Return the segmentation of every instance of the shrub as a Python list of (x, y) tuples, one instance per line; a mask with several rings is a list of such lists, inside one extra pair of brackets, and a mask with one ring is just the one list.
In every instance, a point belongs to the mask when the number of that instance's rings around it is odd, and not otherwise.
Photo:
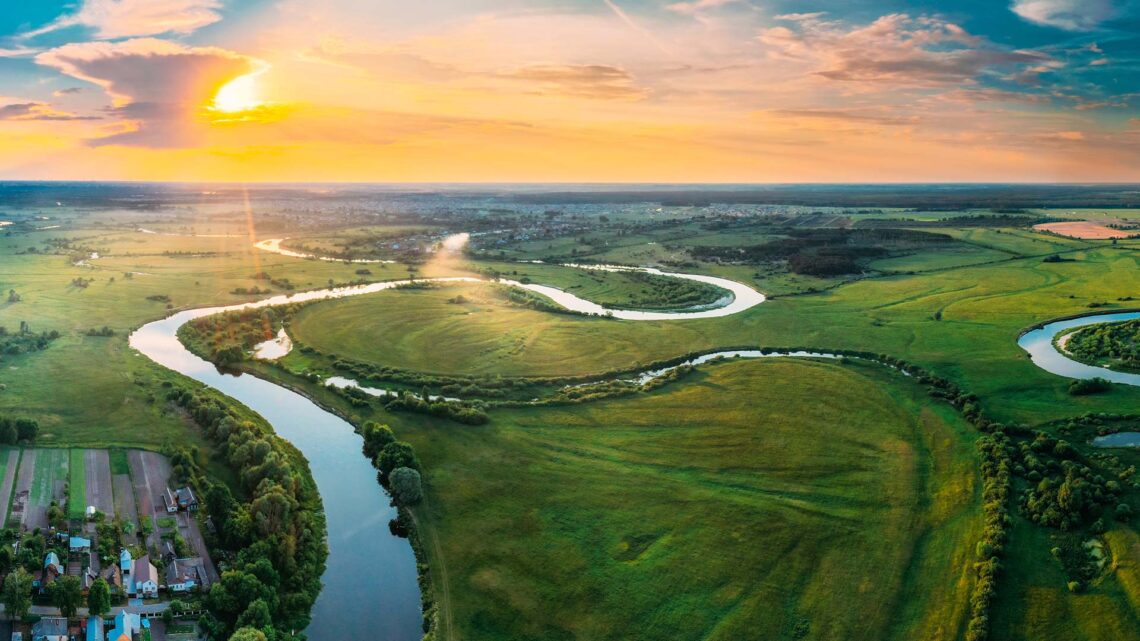
[(1068, 393), (1075, 396), (1090, 395), (1104, 392), (1111, 389), (1111, 383), (1105, 379), (1098, 377), (1090, 379), (1080, 379), (1072, 381), (1068, 388)]

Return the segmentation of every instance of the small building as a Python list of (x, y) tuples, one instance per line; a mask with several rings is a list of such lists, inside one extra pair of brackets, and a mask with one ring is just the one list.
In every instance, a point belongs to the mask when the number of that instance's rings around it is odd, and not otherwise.
[(158, 595), (158, 573), (156, 568), (150, 561), (149, 554), (135, 561), (132, 569), (131, 584), (135, 595), (145, 598), (156, 598)]
[(204, 571), (199, 558), (185, 558), (183, 559), (174, 559), (169, 562), (166, 569), (166, 586), (173, 593), (184, 593), (193, 591), (204, 585)]
[(133, 563), (133, 557), (131, 553), (127, 548), (123, 548), (120, 553), (119, 566), (122, 578), (130, 574)]
[(168, 514), (172, 514), (178, 512), (179, 509), (177, 496), (175, 492), (168, 487), (165, 487), (163, 494), (163, 501), (165, 509)]
[(43, 617), (32, 626), (31, 635), (32, 641), (69, 641), (68, 626), (68, 622), (66, 618), (60, 617)]
[(191, 512), (197, 511), (199, 506), (199, 501), (190, 487), (186, 486), (177, 490), (177, 496), (178, 506), (180, 510)]
[(86, 538), (75, 536), (71, 536), (69, 539), (69, 549), (71, 553), (88, 553), (91, 551), (92, 541)]
[(175, 513), (179, 511), (193, 512), (198, 510), (199, 504), (198, 499), (190, 487), (185, 486), (177, 490), (173, 490), (168, 487), (164, 489), (163, 500), (165, 509), (167, 513)]
[(46, 555), (38, 586), (40, 591), (44, 593), (53, 582), (65, 573), (65, 569), (55, 552), (50, 552)]
[(114, 626), (111, 631), (107, 632), (106, 637), (107, 641), (132, 641), (136, 632), (140, 632), (142, 627), (139, 615), (129, 613), (121, 610), (114, 618)]
[(104, 641), (105, 630), (104, 629), (104, 621), (102, 617), (96, 616), (90, 616), (86, 622), (86, 641)]
[(123, 587), (122, 572), (119, 565), (108, 565), (101, 573), (102, 577), (108, 584), (112, 592), (121, 591)]

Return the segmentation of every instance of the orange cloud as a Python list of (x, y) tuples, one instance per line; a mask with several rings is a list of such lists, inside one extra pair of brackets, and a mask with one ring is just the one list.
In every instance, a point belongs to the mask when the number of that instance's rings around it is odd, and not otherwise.
[(163, 40), (144, 38), (114, 43), (96, 42), (70, 44), (39, 54), (36, 63), (57, 69), (66, 75), (98, 85), (112, 98), (113, 106), (109, 111), (112, 116), (134, 122), (136, 126), (129, 131), (94, 140), (93, 144), (129, 144), (166, 147), (192, 145), (200, 136), (200, 115), (221, 87), (235, 78), (251, 73), (262, 66), (261, 61), (216, 47), (190, 47)]

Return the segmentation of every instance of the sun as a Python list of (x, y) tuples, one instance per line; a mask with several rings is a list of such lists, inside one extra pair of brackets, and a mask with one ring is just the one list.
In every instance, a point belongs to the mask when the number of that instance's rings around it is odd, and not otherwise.
[(214, 96), (211, 106), (212, 110), (228, 113), (233, 113), (257, 109), (266, 103), (259, 98), (256, 78), (267, 69), (263, 68), (257, 71), (238, 77), (221, 87)]

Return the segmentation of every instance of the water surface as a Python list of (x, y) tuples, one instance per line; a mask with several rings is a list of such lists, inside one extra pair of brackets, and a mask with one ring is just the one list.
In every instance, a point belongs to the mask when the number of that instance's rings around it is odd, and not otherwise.
[(1078, 379), (1088, 379), (1099, 377), (1115, 383), (1140, 386), (1140, 374), (1117, 371), (1102, 367), (1085, 364), (1075, 360), (1057, 349), (1053, 342), (1054, 338), (1063, 333), (1067, 333), (1076, 328), (1105, 323), (1120, 322), (1140, 318), (1140, 312), (1133, 312), (1095, 314), (1048, 323), (1042, 327), (1025, 333), (1018, 339), (1018, 345), (1029, 353), (1034, 363), (1046, 371), (1064, 377)]

